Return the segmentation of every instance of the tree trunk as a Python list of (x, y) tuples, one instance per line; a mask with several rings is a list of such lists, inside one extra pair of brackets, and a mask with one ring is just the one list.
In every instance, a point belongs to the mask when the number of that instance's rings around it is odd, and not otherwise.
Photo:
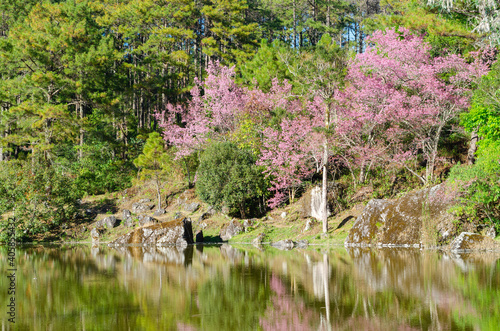
[(293, 0), (293, 41), (294, 49), (297, 49), (296, 38), (297, 40), (297, 34), (296, 17), (296, 0)]
[[(321, 213), (323, 232), (325, 235), (328, 231), (328, 216), (327, 193), (327, 177), (328, 155), (328, 145), (327, 141), (326, 132), (325, 134), (323, 146), (322, 167), (322, 189), (321, 208), (322, 212)], [(330, 120), (330, 105), (328, 105), (325, 114), (325, 128), (328, 128)]]
[(327, 197), (327, 170), (328, 154), (326, 138), (323, 147), (323, 167), (322, 172), (323, 170), (322, 179), (322, 196), (321, 207), (322, 211), (321, 216), (322, 214), (323, 233), (327, 234), (328, 230), (328, 222), (327, 217), (328, 219)]
[(244, 201), (242, 201), (239, 203), (240, 215), (242, 219), (246, 218), (245, 209), (245, 205)]
[(327, 0), (327, 7), (326, 22), (327, 28), (330, 28), (330, 0)]
[(473, 165), (475, 162), (475, 154), (477, 150), (477, 143), (479, 138), (477, 132), (477, 130), (473, 130), (473, 131), (471, 134), (470, 144), (469, 147), (467, 155), (467, 164), (469, 165)]
[(82, 105), (80, 101), (78, 101), (77, 104), (78, 109), (77, 110), (78, 114), (80, 118), (81, 123), (80, 124), (80, 133), (79, 142), (80, 148), (78, 154), (78, 159), (81, 160), (83, 156), (83, 152), (84, 136), (84, 131), (82, 126), (84, 115), (84, 111)]
[(188, 181), (188, 188), (192, 188), (194, 186), (191, 181), (190, 170), (189, 171), (189, 166), (188, 162), (186, 158), (184, 158), (184, 163), (186, 170)]
[(158, 176), (156, 176), (155, 181), (155, 183), (157, 191), (158, 205), (157, 210), (161, 209), (161, 199), (160, 184)]
[(427, 162), (426, 171), (426, 184), (433, 181), (434, 179), (434, 172), (435, 164), (437, 156), (438, 149), (438, 145), (441, 133), (444, 126), (443, 122), (438, 128), (434, 137), (434, 141), (432, 141), (431, 151), (430, 151)]

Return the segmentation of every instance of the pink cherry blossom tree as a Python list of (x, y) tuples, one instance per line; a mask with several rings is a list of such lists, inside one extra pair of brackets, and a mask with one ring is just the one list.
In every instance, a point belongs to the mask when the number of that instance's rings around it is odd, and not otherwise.
[(321, 120), (324, 116), (324, 106), (320, 98), (305, 103), (296, 96), (292, 96), (292, 86), (287, 81), (281, 83), (274, 79), (269, 93), (256, 89), (251, 90), (238, 86), (234, 81), (234, 68), (227, 68), (215, 63), (209, 65), (206, 81), (197, 82), (191, 91), (192, 98), (186, 106), (167, 104), (166, 111), (157, 114), (165, 141), (177, 148), (177, 157), (184, 157), (196, 151), (203, 150), (210, 142), (232, 140), (243, 147), (252, 149), (258, 145), (260, 156), (259, 165), (265, 166), (264, 172), (270, 179), (274, 195), (269, 202), (272, 208), (276, 207), (288, 196), (292, 201), (296, 191), (303, 179), (319, 169), (321, 161), (320, 154), (322, 140), (314, 129), (321, 126)]
[(190, 90), (192, 98), (186, 106), (180, 105), (167, 104), (165, 111), (155, 114), (159, 120), (159, 125), (163, 130), (164, 139), (170, 144), (178, 148), (177, 157), (186, 156), (197, 150), (203, 150), (209, 141), (223, 141), (228, 139), (229, 133), (235, 129), (237, 124), (236, 117), (245, 107), (245, 90), (234, 82), (234, 67), (228, 68), (212, 62), (207, 69), (207, 79), (203, 82), (195, 81), (195, 86)]
[[(350, 153), (354, 153), (361, 167), (360, 182), (366, 179), (367, 167), (378, 160), (389, 159), (405, 166), (425, 184), (433, 180), (433, 173), (438, 155), (438, 144), (444, 129), (461, 112), (467, 109), (472, 89), (478, 78), (487, 72), (487, 65), (478, 60), (468, 63), (464, 58), (453, 54), (443, 57), (432, 58), (430, 54), (430, 46), (424, 42), (422, 37), (413, 35), (403, 27), (399, 32), (393, 29), (375, 32), (367, 40), (372, 46), (368, 47), (365, 53), (359, 54), (350, 64), (347, 78), (350, 84), (337, 97), (341, 110), (337, 125), (337, 130), (342, 142)], [(407, 161), (415, 156), (420, 149), (426, 162), (426, 175), (420, 175), (408, 165)]]
[(263, 131), (264, 139), (261, 157), (257, 164), (265, 166), (265, 173), (270, 178), (274, 195), (269, 201), (269, 205), (272, 209), (278, 206), (288, 198), (291, 203), (294, 199), (295, 195), (303, 180), (322, 168), (322, 134), (315, 130), (322, 126), (324, 107), (317, 97), (313, 102), (308, 103), (306, 108), (302, 112), (290, 114), (290, 118), (284, 117), (277, 128), (269, 127)]

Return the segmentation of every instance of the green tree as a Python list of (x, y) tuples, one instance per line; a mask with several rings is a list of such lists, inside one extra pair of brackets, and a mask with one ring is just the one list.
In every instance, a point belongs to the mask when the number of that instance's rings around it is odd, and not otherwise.
[(245, 218), (247, 214), (247, 208), (261, 198), (266, 190), (264, 178), (260, 167), (255, 165), (255, 159), (252, 153), (237, 148), (234, 144), (227, 142), (213, 144), (206, 149), (201, 157), (197, 175), (196, 191), (202, 200), (220, 209), (223, 206), (233, 209), (239, 210), (241, 218)]
[(11, 212), (17, 221), (16, 234), (17, 240), (21, 241), (32, 239), (35, 235), (46, 232), (63, 223), (75, 218), (78, 208), (78, 200), (81, 196), (81, 192), (76, 186), (74, 180), (65, 173), (63, 169), (49, 165), (47, 160), (40, 157), (30, 161), (15, 160), (0, 162), (0, 214)]
[(456, 166), (451, 170), (450, 177), (451, 181), (459, 184), (460, 190), (465, 194), (458, 209), (463, 214), (472, 218), (485, 217), (489, 223), (494, 224), (500, 231), (500, 63), (496, 62), (488, 75), (484, 76), (474, 94), (470, 112), (461, 114), (461, 122), (467, 131), (477, 134), (479, 139), (477, 153), (476, 163), (465, 166)]
[(286, 80), (291, 80), (291, 76), (284, 62), (280, 60), (279, 53), (283, 53), (287, 50), (285, 45), (278, 40), (276, 40), (269, 44), (267, 40), (263, 39), (257, 52), (251, 61), (246, 62), (241, 68), (242, 80), (245, 83), (250, 85), (256, 82), (259, 89), (265, 92), (269, 91), (272, 85), (272, 81), (276, 78), (280, 81)]
[(445, 55), (450, 52), (454, 53), (463, 54), (474, 49), (476, 44), (480, 37), (477, 33), (471, 31), (468, 25), (468, 20), (466, 16), (462, 15), (444, 15), (425, 5), (424, 1), (416, 0), (405, 0), (401, 1), (389, 0), (384, 0), (379, 2), (383, 11), (376, 15), (368, 18), (364, 20), (366, 33), (370, 33), (376, 30), (384, 30), (389, 27), (405, 27), (419, 34), (425, 35), (425, 40), (433, 46), (433, 56)]
[(134, 160), (134, 164), (139, 168), (140, 175), (143, 180), (152, 180), (156, 188), (158, 201), (158, 209), (161, 209), (161, 193), (162, 183), (167, 180), (170, 171), (172, 167), (172, 157), (165, 149), (164, 141), (158, 132), (152, 132), (144, 145), (143, 154), (140, 155)]

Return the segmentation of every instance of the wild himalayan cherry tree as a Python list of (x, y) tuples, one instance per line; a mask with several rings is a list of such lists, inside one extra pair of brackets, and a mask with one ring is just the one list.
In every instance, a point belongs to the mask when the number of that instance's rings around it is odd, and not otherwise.
[(236, 115), (244, 109), (244, 102), (245, 90), (234, 83), (234, 67), (228, 68), (215, 63), (208, 66), (206, 80), (202, 82), (195, 80), (195, 86), (190, 90), (192, 97), (187, 106), (167, 104), (166, 111), (155, 114), (159, 120), (159, 124), (163, 129), (163, 135), (165, 140), (177, 148), (177, 157), (186, 156), (198, 150), (203, 150), (209, 140), (221, 141), (227, 139), (228, 134), (236, 128)]
[(315, 172), (320, 172), (322, 165), (322, 146), (323, 142), (322, 133), (314, 129), (322, 127), (325, 107), (321, 99), (317, 97), (312, 102), (308, 102), (305, 108), (296, 108), (296, 112), (290, 112), (288, 117), (283, 118), (277, 128), (269, 127), (264, 130), (264, 139), (261, 157), (257, 164), (265, 165), (265, 174), (271, 177), (272, 190), (275, 194), (269, 201), (269, 206), (273, 208), (277, 207), (288, 197), (291, 203), (294, 199), (295, 194), (303, 179)]
[(237, 86), (234, 81), (234, 68), (223, 67), (217, 64), (209, 64), (206, 82), (197, 82), (191, 91), (192, 99), (186, 106), (167, 104), (167, 111), (157, 114), (166, 141), (177, 148), (177, 157), (186, 156), (197, 150), (203, 150), (209, 142), (229, 140), (234, 140), (240, 146), (253, 150), (257, 147), (261, 157), (257, 164), (265, 166), (265, 174), (270, 178), (273, 187), (269, 189), (275, 193), (269, 202), (270, 207), (274, 208), (284, 201), (287, 196), (293, 200), (296, 189), (304, 177), (309, 176), (316, 168), (320, 167), (322, 140), (314, 130), (315, 127), (321, 127), (324, 114), (324, 107), (319, 97), (305, 104), (292, 95), (292, 86), (286, 82), (280, 83), (275, 79), (269, 92), (265, 93), (258, 89), (250, 90)]
[[(391, 160), (402, 164), (425, 184), (433, 180), (433, 174), (438, 155), (438, 142), (446, 125), (460, 113), (468, 108), (471, 91), (479, 78), (487, 72), (488, 66), (477, 59), (470, 64), (460, 56), (452, 54), (444, 57), (431, 58), (430, 45), (423, 41), (423, 37), (412, 35), (406, 28), (399, 31), (389, 29), (384, 32), (376, 31), (367, 40), (372, 46), (368, 47), (365, 53), (358, 54), (350, 64), (347, 77), (349, 83), (344, 92), (338, 94), (337, 100), (340, 106), (338, 122), (336, 126), (341, 141), (348, 153), (352, 153), (361, 168), (360, 182), (365, 179), (370, 166), (380, 160)], [(417, 150), (421, 150), (426, 161), (426, 175), (420, 175), (408, 165), (408, 161), (416, 156)]]

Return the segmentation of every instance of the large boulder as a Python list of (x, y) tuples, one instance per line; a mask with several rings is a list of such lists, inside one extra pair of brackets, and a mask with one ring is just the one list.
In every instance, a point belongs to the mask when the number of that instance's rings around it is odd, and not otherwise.
[(484, 236), (479, 234), (463, 232), (450, 244), (450, 250), (456, 252), (476, 250), (500, 250), (500, 244), (492, 238), (488, 236)]
[(96, 222), (95, 227), (98, 228), (106, 228), (111, 229), (119, 225), (119, 221), (117, 220), (115, 216), (109, 216)]
[(200, 206), (200, 204), (196, 202), (191, 202), (193, 203), (185, 203), (183, 206), (185, 211), (190, 212), (194, 212), (198, 210)]
[(133, 231), (122, 236), (110, 243), (111, 246), (128, 245), (170, 245), (185, 246), (189, 244), (193, 244), (193, 236), (191, 220), (187, 218), (183, 218), (168, 222), (156, 224), (149, 226), (138, 228)]
[(230, 239), (244, 230), (244, 229), (241, 223), (237, 221), (233, 220), (231, 222), (224, 225), (223, 226), (220, 232), (220, 236), (223, 241), (226, 241)]
[(370, 201), (355, 222), (345, 241), (345, 246), (402, 246), (406, 247), (411, 246), (416, 247), (428, 242), (439, 240), (445, 237), (445, 233), (449, 232), (452, 216), (446, 211), (454, 201), (446, 191), (444, 183), (433, 187), (409, 193), (401, 198), (394, 200), (383, 200), (375, 199)]
[(133, 203), (132, 206), (132, 212), (135, 213), (135, 214), (148, 212), (154, 208), (154, 204), (149, 204), (150, 200), (148, 199), (143, 199), (136, 203)]
[(131, 218), (133, 217), (128, 217), (122, 221), (123, 226), (128, 227), (132, 227), (137, 223)]
[(265, 236), (265, 234), (264, 233), (260, 233), (252, 242), (252, 244), (257, 246), (262, 245), (263, 240)]
[(139, 226), (151, 225), (159, 222), (158, 221), (158, 220), (150, 216), (148, 216), (140, 215), (138, 218)]
[(125, 209), (122, 211), (123, 219), (126, 219), (131, 217), (131, 212), (129, 210)]

